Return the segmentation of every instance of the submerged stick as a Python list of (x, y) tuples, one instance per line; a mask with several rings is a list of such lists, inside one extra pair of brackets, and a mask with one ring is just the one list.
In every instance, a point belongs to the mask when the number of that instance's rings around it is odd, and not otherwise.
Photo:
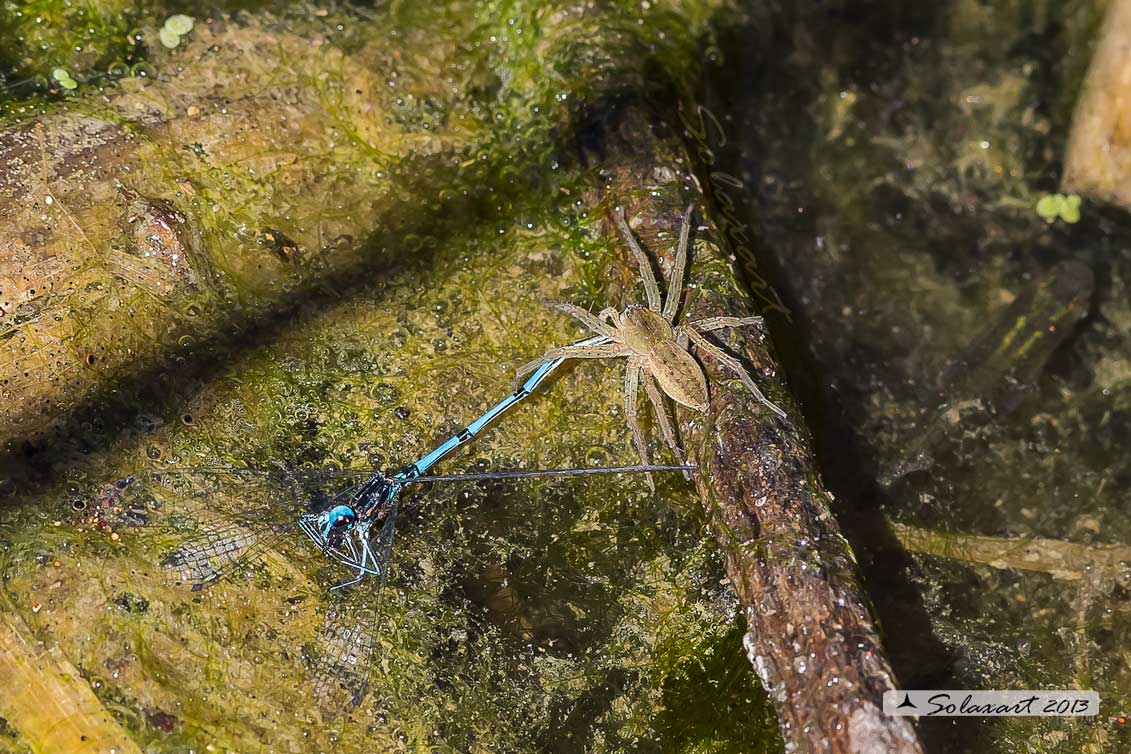
[(986, 565), (994, 568), (1024, 570), (1048, 574), (1057, 579), (1075, 581), (1094, 571), (1116, 571), (1131, 563), (1131, 546), (1112, 544), (1089, 545), (1054, 539), (1031, 537), (1000, 537), (944, 532), (899, 524), (890, 525), (900, 543), (909, 551), (963, 562)]
[(1038, 377), (1055, 351), (1067, 338), (1078, 321), (1086, 315), (1094, 286), (1094, 276), (1090, 268), (1074, 259), (1056, 265), (1021, 291), (1016, 300), (995, 317), (945, 372), (940, 387), (938, 406), (926, 412), (914, 428), (899, 459), (881, 475), (881, 482), (888, 485), (911, 472), (930, 468), (940, 450), (953, 443), (970, 415), (978, 412), (1005, 415), (1015, 410), (1034, 390)]
[[(789, 418), (783, 420), (709, 356), (699, 354), (708, 374), (711, 398), (707, 414), (679, 409), (679, 429), (691, 462), (701, 469), (695, 481), (710, 527), (724, 554), (726, 570), (739, 598), (748, 624), (744, 642), (752, 665), (775, 705), (787, 751), (918, 753), (922, 748), (908, 719), (883, 714), (882, 692), (897, 687), (857, 576), (854, 556), (830, 511), (831, 497), (822, 484), (797, 410), (778, 376), (781, 371), (765, 340), (750, 337), (732, 342), (716, 339), (745, 361), (768, 398), (785, 409)], [(603, 199), (626, 206), (628, 216), (638, 218), (637, 233), (654, 256), (664, 255), (668, 265), (686, 199), (680, 185), (691, 184), (678, 146), (670, 139), (655, 136), (644, 110), (630, 106), (605, 133), (603, 172), (607, 194), (590, 196), (591, 204)], [(712, 240), (716, 234), (701, 226), (694, 236), (687, 296), (679, 318), (684, 321), (708, 317), (746, 317), (754, 314), (750, 296), (739, 289), (734, 272)], [(635, 276), (635, 265), (627, 250), (618, 245), (627, 278)], [(666, 231), (663, 236), (647, 235), (654, 229)], [(702, 217), (702, 197), (694, 197)]]

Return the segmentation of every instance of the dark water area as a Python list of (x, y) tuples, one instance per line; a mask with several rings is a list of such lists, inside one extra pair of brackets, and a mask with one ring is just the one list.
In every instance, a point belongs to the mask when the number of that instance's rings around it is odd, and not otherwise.
[[(909, 688), (1096, 688), (1107, 714), (1083, 723), (1014, 720), (924, 721), (921, 729), (929, 751), (1119, 751), (1128, 741), (1116, 720), (1131, 697), (1131, 675), (1121, 646), (1129, 630), (1126, 563), (1068, 579), (1046, 573), (1018, 571), (963, 559), (964, 537), (1040, 538), (1101, 546), (1129, 542), (1125, 490), (1127, 455), (1112, 451), (1125, 439), (1131, 223), (1123, 210), (1087, 202), (1079, 223), (1048, 222), (1032, 209), (1040, 195), (1057, 191), (1074, 93), (1079, 89), (1101, 10), (1088, 3), (874, 3), (805, 3), (775, 8), (722, 35), (703, 96), (700, 179), (714, 188), (717, 208), (734, 203), (736, 219), (763, 232), (748, 256), (751, 279), (765, 281), (781, 298), (773, 334), (810, 423), (824, 472), (840, 506), (836, 512), (858, 555), (900, 683)], [(903, 527), (928, 530), (947, 542), (951, 558), (910, 554), (897, 544)]]

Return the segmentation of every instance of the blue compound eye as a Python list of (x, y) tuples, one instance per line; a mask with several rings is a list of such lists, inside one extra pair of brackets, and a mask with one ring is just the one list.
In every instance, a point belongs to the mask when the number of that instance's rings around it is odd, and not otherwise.
[(342, 505), (336, 507), (330, 511), (329, 520), (330, 527), (334, 529), (345, 529), (352, 525), (357, 519), (356, 513), (350, 507)]
[(328, 542), (332, 540), (336, 542), (350, 529), (357, 519), (357, 515), (351, 507), (339, 504), (327, 512), (322, 524), (322, 538)]

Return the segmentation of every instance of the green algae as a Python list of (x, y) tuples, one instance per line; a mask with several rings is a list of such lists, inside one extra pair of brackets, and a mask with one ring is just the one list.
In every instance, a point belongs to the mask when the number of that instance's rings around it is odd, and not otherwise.
[[(82, 270), (63, 298), (91, 392), (88, 413), (50, 438), (52, 462), (68, 478), (34, 492), (22, 476), (13, 491), (23, 504), (3, 512), (5, 588), (38, 631), (67, 653), (142, 748), (401, 750), (749, 751), (753, 735), (770, 750), (777, 742), (732, 624), (737, 607), (716, 554), (681, 511), (694, 509), (691, 489), (679, 479), (663, 479), (660, 497), (649, 496), (641, 478), (439, 486), (406, 498), (392, 571), (379, 598), (382, 617), (371, 693), (347, 718), (324, 720), (311, 702), (301, 652), (336, 599), (324, 590), (336, 576), (320, 555), (289, 539), (247, 573), (195, 596), (172, 587), (155, 563), (173, 543), (127, 519), (102, 523), (76, 508), (115, 479), (153, 464), (392, 468), (419, 456), (508, 392), (515, 367), (554, 344), (577, 338), (575, 327), (543, 309), (541, 299), (605, 302), (611, 243), (584, 197), (601, 180), (568, 154), (568, 129), (593, 100), (642, 80), (652, 60), (679, 67), (708, 27), (715, 4), (610, 4), (599, 9), (529, 3), (408, 4), (378, 14), (240, 18), (239, 23), (197, 23), (172, 55), (154, 53), (146, 80), (123, 80), (105, 105), (86, 100), (85, 115), (119, 127), (132, 154), (125, 186), (84, 193), (82, 181), (56, 177), (50, 189), (85, 232), (60, 242)], [(627, 463), (634, 458), (620, 412), (620, 370), (605, 364), (580, 364), (510, 414), (442, 470)], [(683, 708), (693, 694), (703, 709)]]
[[(667, 751), (722, 752), (735, 751), (779, 751), (778, 743), (773, 733), (778, 723), (759, 700), (762, 692), (747, 668), (748, 660), (736, 639), (743, 632), (736, 626), (704, 637), (694, 653), (689, 655), (682, 640), (674, 641), (672, 657), (662, 657), (657, 666), (663, 674), (663, 709), (660, 726), (668, 729)], [(704, 687), (724, 691), (715, 704), (705, 705), (700, 703)], [(733, 742), (742, 742), (736, 749)]]
[[(139, 38), (135, 27), (144, 9), (144, 4), (127, 0), (83, 0), (79, 3), (57, 0), (34, 0), (30, 2), (6, 3), (0, 7), (0, 101), (8, 99), (11, 93), (34, 91), (35, 78), (48, 79), (53, 68), (63, 67), (78, 81), (101, 78), (114, 68), (126, 68), (137, 60)], [(69, 90), (76, 88), (59, 79), (60, 85)]]

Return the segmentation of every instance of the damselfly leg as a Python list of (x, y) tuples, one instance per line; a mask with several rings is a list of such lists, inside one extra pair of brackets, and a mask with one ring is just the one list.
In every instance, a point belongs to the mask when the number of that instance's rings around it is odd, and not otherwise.
[(327, 557), (353, 571), (354, 577), (330, 588), (336, 590), (356, 583), (367, 576), (382, 576), (384, 563), (374, 551), (370, 539), (372, 526), (383, 523), (384, 527), (392, 527), (395, 521), (395, 510), (403, 484), (396, 478), (375, 473), (365, 482), (333, 498), (328, 504), (302, 514), (298, 519), (298, 527)]

